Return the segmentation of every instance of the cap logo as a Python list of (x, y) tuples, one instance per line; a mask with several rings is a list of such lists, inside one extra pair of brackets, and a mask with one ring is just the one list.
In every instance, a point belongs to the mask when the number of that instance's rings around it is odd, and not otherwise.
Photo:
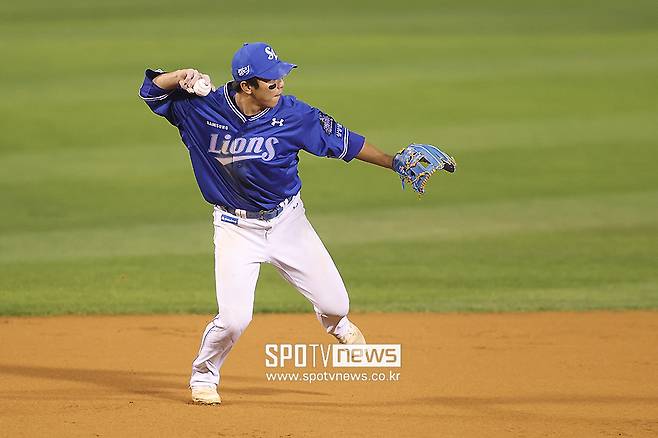
[(238, 69), (237, 72), (238, 76), (242, 77), (243, 76), (247, 75), (250, 71), (250, 65), (248, 65)]
[(275, 52), (272, 48), (268, 46), (264, 49), (266, 54), (268, 55), (268, 60), (278, 59), (278, 57)]

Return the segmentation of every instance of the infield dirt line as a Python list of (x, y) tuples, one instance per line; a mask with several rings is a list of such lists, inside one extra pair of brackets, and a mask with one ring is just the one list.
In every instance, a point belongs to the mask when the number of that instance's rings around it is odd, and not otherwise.
[(390, 372), (383, 368), (265, 367), (264, 344), (330, 344), (332, 339), (324, 335), (313, 314), (257, 314), (225, 364), (220, 391), (224, 402), (220, 407), (191, 406), (186, 386), (190, 365), (198, 347), (200, 333), (210, 316), (128, 316), (21, 318), (0, 318), (0, 436), (25, 436), (197, 436), (298, 437), (317, 436), (475, 436), (656, 436), (658, 432), (658, 312), (590, 312), (580, 313), (462, 314), (358, 314), (352, 315), (371, 343), (402, 344), (402, 363), (399, 381), (319, 381), (313, 382), (267, 381), (266, 372), (328, 374)]

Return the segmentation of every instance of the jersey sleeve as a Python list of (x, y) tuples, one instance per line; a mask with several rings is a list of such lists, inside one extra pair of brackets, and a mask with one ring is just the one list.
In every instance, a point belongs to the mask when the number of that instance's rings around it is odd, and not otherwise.
[(157, 86), (153, 81), (156, 77), (164, 72), (161, 70), (146, 69), (145, 73), (145, 77), (142, 85), (139, 91), (139, 95), (154, 113), (164, 117), (173, 125), (177, 126), (184, 116), (187, 102), (189, 98), (188, 94), (179, 88), (172, 90), (165, 90)]
[(365, 137), (353, 131), (349, 130), (341, 124), (337, 122), (330, 116), (317, 109), (308, 105), (303, 114), (302, 143), (303, 149), (314, 155), (319, 156), (341, 159), (347, 162), (351, 161), (361, 150), (365, 142)]

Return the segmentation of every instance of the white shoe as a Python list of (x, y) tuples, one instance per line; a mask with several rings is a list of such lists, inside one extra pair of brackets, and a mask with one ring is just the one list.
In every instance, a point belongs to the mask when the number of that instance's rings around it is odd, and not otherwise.
[(215, 387), (203, 386), (199, 387), (192, 387), (191, 390), (192, 400), (194, 403), (206, 405), (216, 405), (221, 404), (221, 399)]
[(350, 322), (350, 326), (347, 331), (347, 333), (343, 336), (337, 335), (333, 335), (338, 339), (339, 343), (344, 344), (365, 344), (367, 343), (363, 335), (357, 326)]

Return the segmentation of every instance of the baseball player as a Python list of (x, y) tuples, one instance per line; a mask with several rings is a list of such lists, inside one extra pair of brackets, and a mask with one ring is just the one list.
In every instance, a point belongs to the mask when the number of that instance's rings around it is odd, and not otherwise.
[[(220, 378), (220, 369), (230, 351), (252, 319), (254, 292), (261, 263), (269, 263), (310, 301), (322, 326), (342, 344), (362, 344), (366, 342), (362, 333), (348, 317), (349, 299), (344, 283), (331, 257), (306, 217), (300, 190), (302, 184), (298, 174), (298, 153), (303, 150), (314, 155), (350, 161), (355, 158), (390, 169), (394, 169), (394, 158), (368, 143), (362, 135), (350, 130), (320, 110), (292, 96), (283, 94), (285, 78), (296, 65), (282, 61), (271, 46), (265, 43), (247, 43), (235, 53), (232, 62), (232, 80), (218, 89), (211, 84), (209, 76), (192, 69), (171, 71), (147, 70), (139, 95), (154, 113), (164, 117), (179, 130), (183, 142), (188, 150), (197, 182), (205, 200), (213, 205), (216, 291), (218, 313), (205, 327), (197, 356), (194, 360), (189, 384), (194, 402), (202, 404), (217, 404), (221, 402), (217, 389)], [(403, 173), (413, 167), (408, 153), (396, 156), (398, 172), (403, 179), (419, 185), (419, 181)], [(449, 157), (442, 161), (449, 167)]]

